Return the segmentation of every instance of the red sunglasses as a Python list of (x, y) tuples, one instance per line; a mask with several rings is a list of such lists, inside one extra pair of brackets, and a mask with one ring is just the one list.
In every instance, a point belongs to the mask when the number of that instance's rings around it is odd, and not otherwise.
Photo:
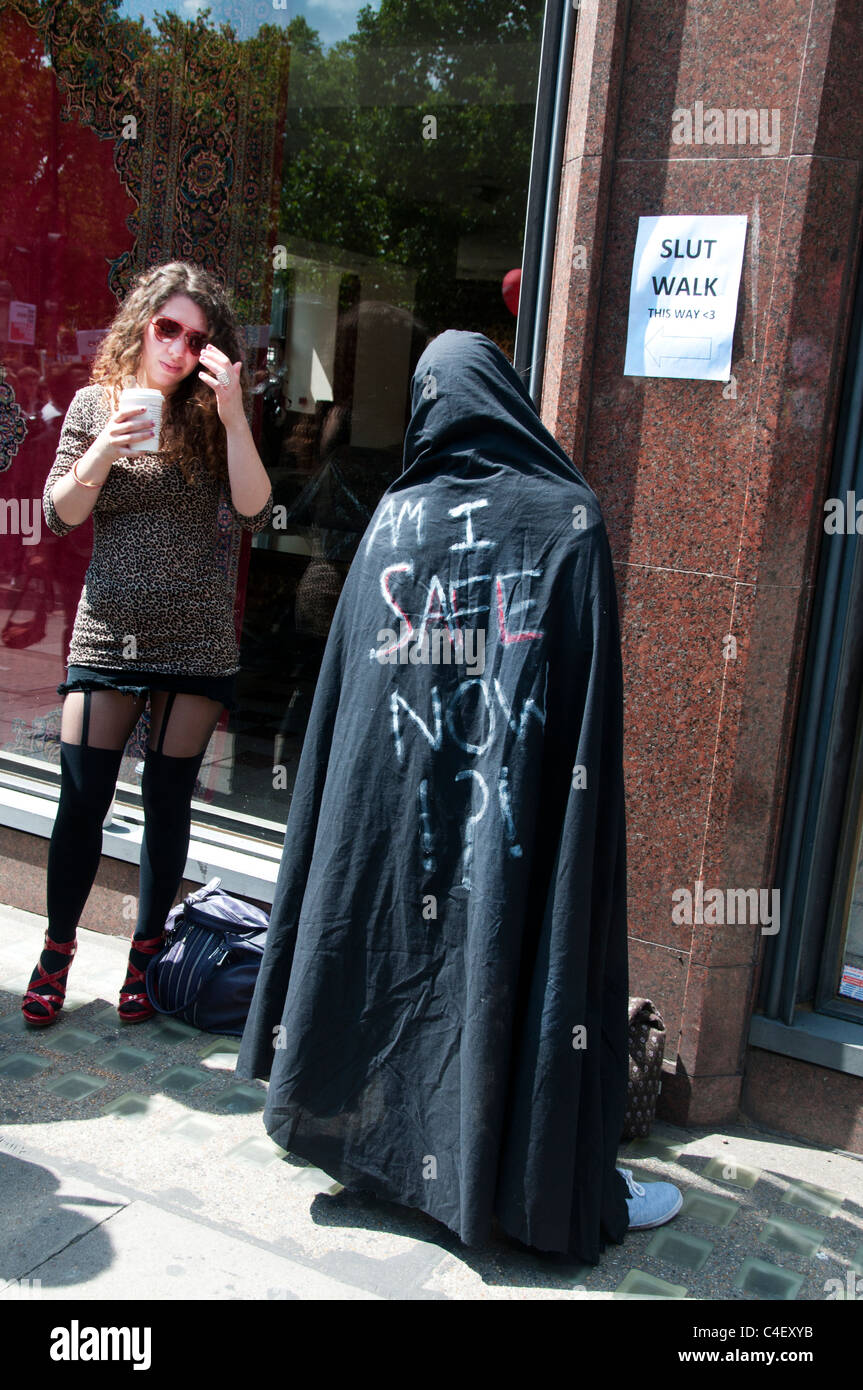
[(192, 330), (174, 319), (162, 316), (151, 319), (149, 323), (153, 326), (156, 339), (160, 342), (174, 341), (181, 333), (192, 356), (198, 357), (209, 340), (209, 335), (204, 332)]

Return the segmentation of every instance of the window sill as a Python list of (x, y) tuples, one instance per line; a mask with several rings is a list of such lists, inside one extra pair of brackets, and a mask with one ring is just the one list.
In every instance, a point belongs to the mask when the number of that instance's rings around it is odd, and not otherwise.
[[(230, 833), (194, 821), (195, 805), (193, 800), (193, 823), (188, 855), (183, 874), (184, 879), (203, 884), (218, 875), (225, 891), (271, 905), (281, 857), (281, 846), (256, 841), (250, 836)], [(50, 839), (53, 828), (60, 786), (37, 784), (22, 777), (0, 773), (0, 825)], [(116, 804), (111, 822), (103, 831), (102, 855), (139, 865), (144, 813), (137, 807)]]
[(792, 1025), (756, 1014), (752, 1017), (748, 1041), (750, 1045), (775, 1053), (788, 1056), (851, 1075), (863, 1076), (863, 1025), (798, 1008)]

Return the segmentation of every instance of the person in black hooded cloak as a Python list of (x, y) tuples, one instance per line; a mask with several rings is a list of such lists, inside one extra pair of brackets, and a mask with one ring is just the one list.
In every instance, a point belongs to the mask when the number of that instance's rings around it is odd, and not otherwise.
[(384, 494), (353, 560), (329, 633), (291, 802), (267, 945), (238, 1058), (237, 1075), (270, 1079), (263, 1123), (275, 1142), (350, 1186), (423, 1210), (473, 1246), (489, 1239), (494, 1216), (504, 1232), (530, 1247), (596, 1263), (608, 1240), (620, 1242), (629, 1226), (628, 1187), (615, 1164), (624, 1118), (628, 1070), (628, 983), (621, 659), (616, 592), (609, 545), (596, 496), (542, 422), (519, 376), (499, 349), (481, 334), (447, 330), (428, 345), (414, 372), (403, 472)]

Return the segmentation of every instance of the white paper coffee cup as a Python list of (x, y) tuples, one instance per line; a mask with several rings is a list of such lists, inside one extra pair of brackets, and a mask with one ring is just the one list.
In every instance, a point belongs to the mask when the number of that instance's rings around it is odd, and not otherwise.
[(159, 439), (164, 398), (161, 392), (155, 389), (134, 386), (125, 388), (120, 392), (119, 405), (121, 410), (129, 410), (143, 407), (146, 411), (146, 416), (140, 419), (148, 419), (153, 423), (154, 431), (152, 436), (136, 444), (134, 452), (157, 452), (159, 448)]

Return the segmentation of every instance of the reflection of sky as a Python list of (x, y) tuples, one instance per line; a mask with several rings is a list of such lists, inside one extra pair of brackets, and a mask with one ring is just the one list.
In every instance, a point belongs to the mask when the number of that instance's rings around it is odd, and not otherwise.
[[(239, 37), (244, 38), (256, 33), (261, 23), (288, 24), (292, 18), (302, 15), (310, 26), (318, 32), (322, 42), (327, 46), (353, 33), (356, 16), (365, 0), (287, 0), (286, 8), (276, 8), (271, 0), (209, 0), (210, 18), (213, 24), (230, 23)], [(119, 16), (136, 19), (143, 18), (151, 27), (154, 15), (172, 12), (183, 18), (190, 18), (205, 6), (205, 0), (124, 0), (119, 10)], [(380, 0), (371, 0), (372, 9), (379, 9)]]

